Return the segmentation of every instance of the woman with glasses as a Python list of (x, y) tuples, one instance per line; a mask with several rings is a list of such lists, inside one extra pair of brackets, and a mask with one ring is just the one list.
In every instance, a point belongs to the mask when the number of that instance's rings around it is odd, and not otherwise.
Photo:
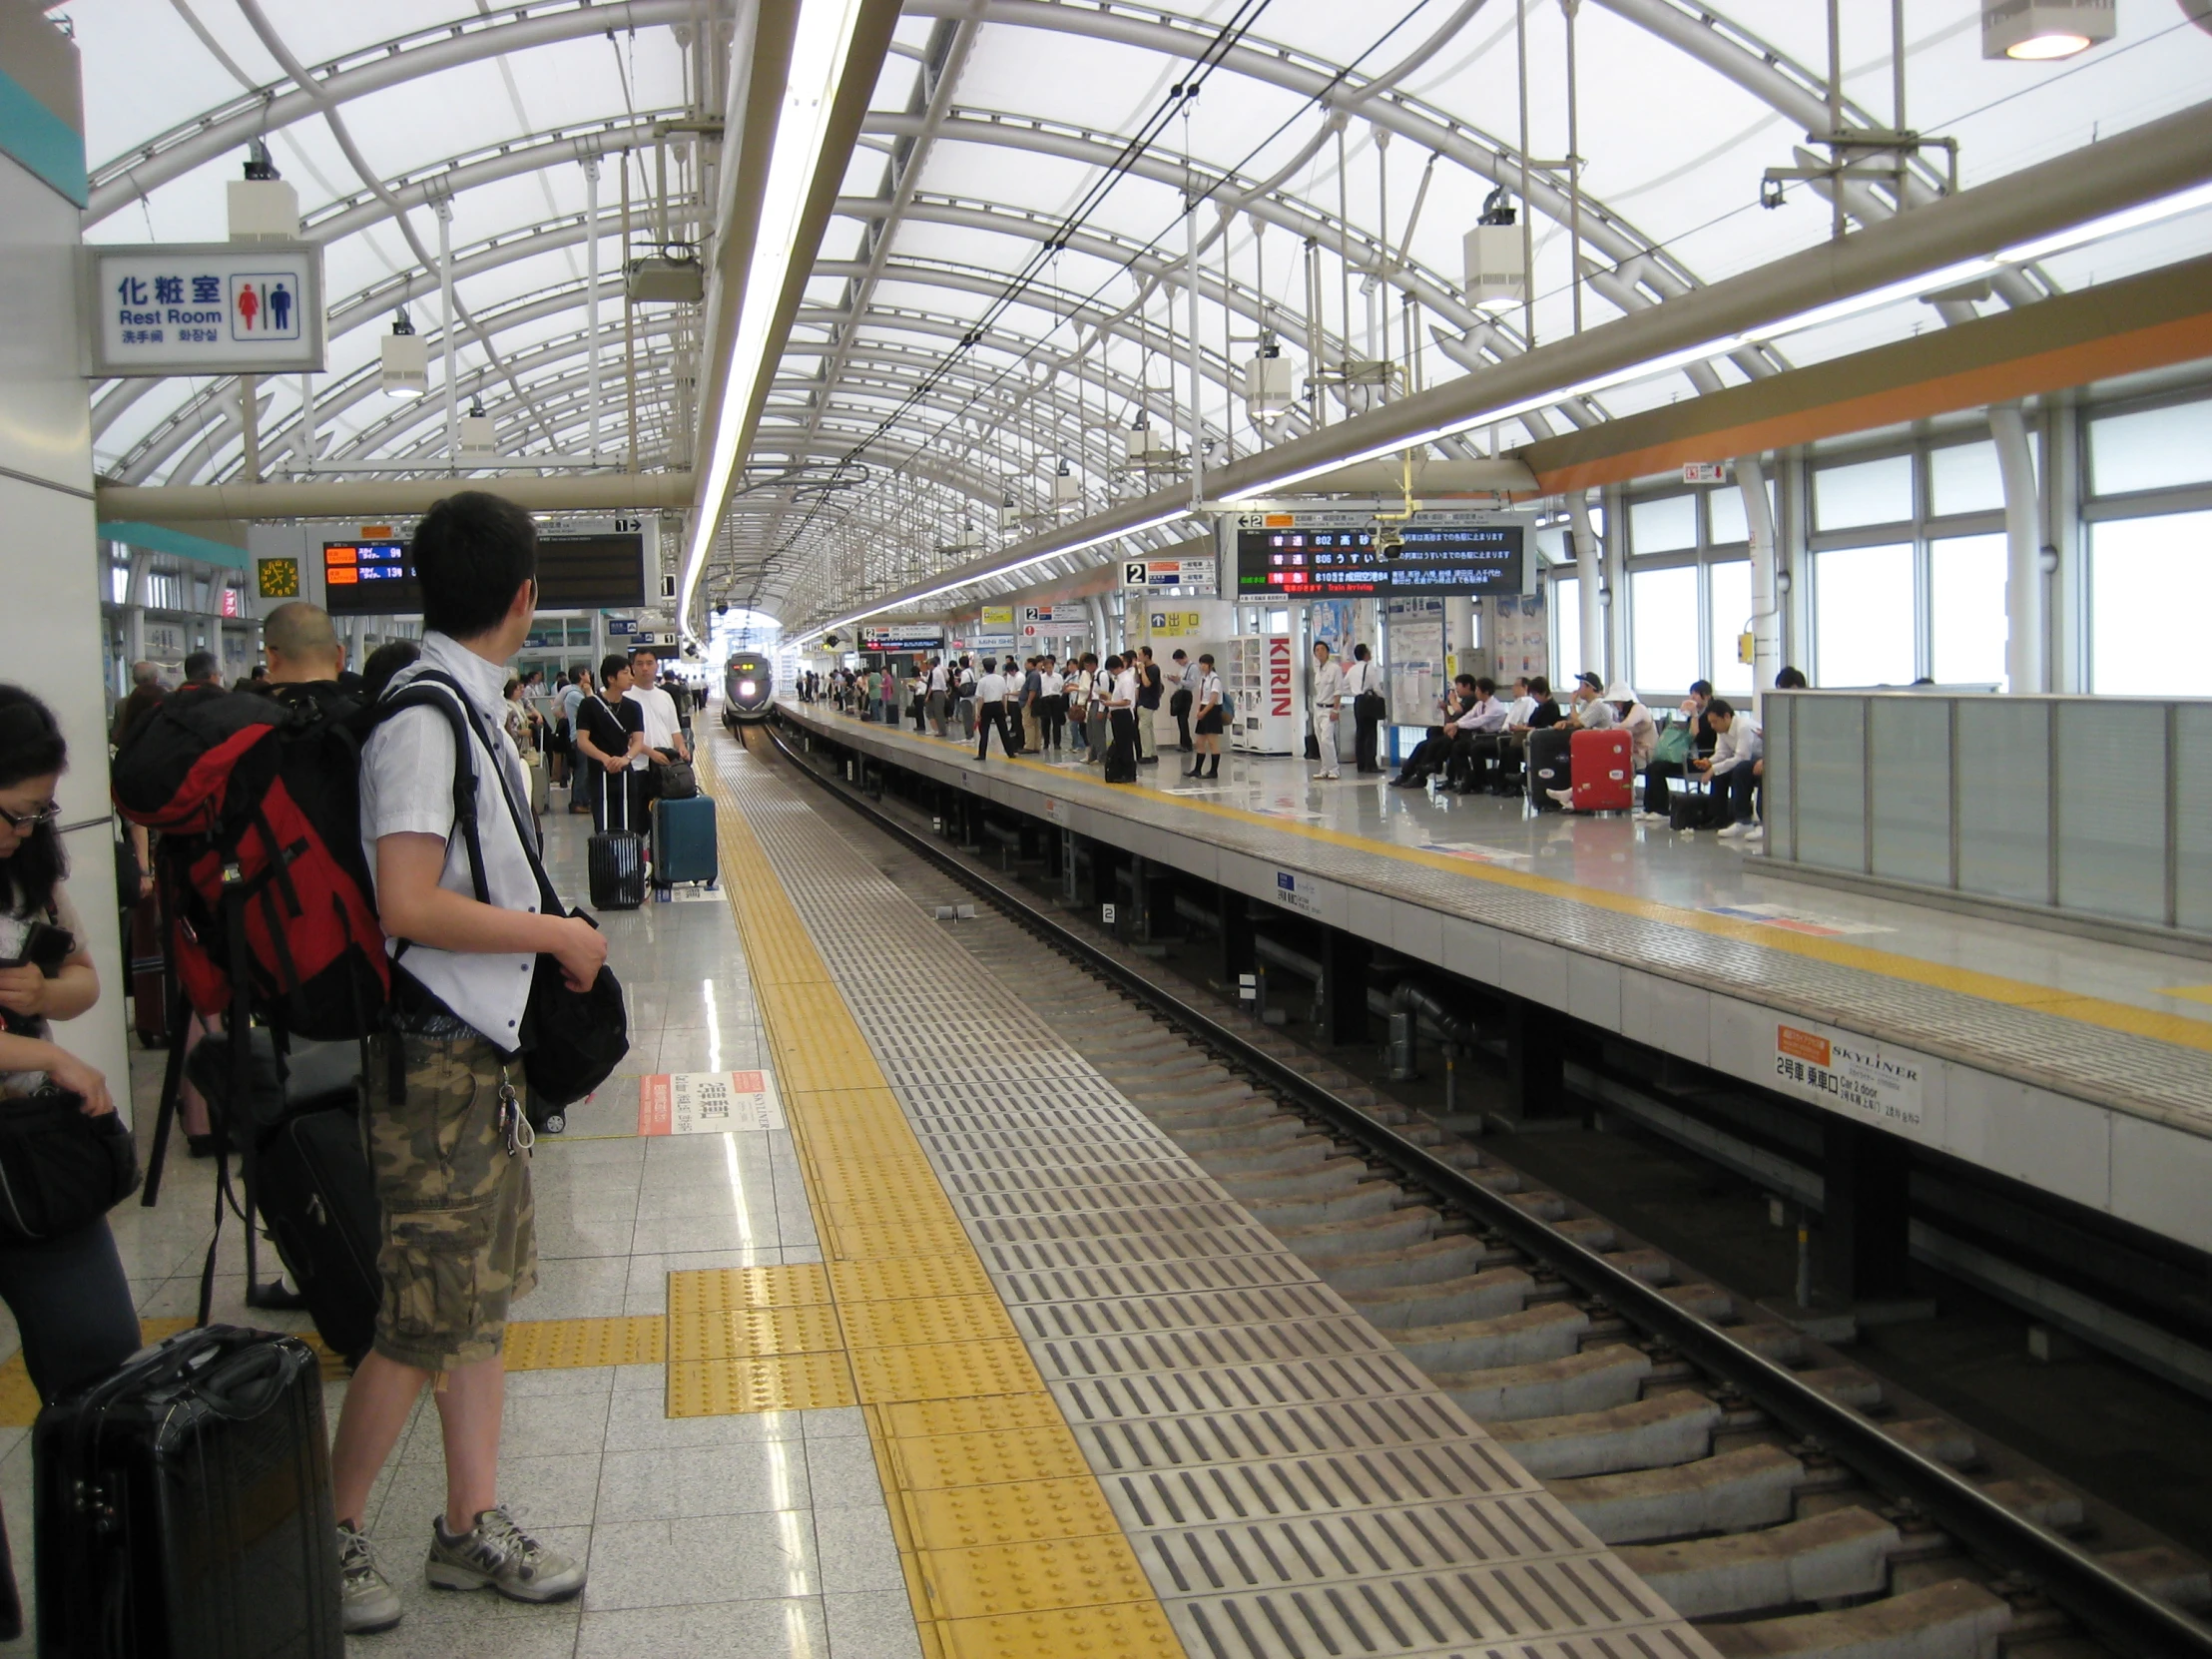
[[(116, 1111), (107, 1078), (51, 1040), (50, 1021), (75, 1018), (95, 1005), (101, 988), (76, 909), (68, 897), (54, 795), (68, 752), (53, 715), (38, 699), (16, 686), (0, 685), (0, 1109), (55, 1089), (77, 1097), (86, 1116), (109, 1117)], [(17, 1321), (29, 1377), (45, 1401), (112, 1371), (141, 1346), (138, 1321), (116, 1246), (104, 1217), (61, 1237), (30, 1244), (0, 1243), (0, 1293)]]

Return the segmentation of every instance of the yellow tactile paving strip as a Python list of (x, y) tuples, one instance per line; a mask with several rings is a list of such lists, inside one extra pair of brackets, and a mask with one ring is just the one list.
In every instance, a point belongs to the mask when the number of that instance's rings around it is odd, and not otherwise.
[[(1804, 934), (1498, 865), (1480, 863), (1319, 826), (1270, 817), (1223, 804), (1148, 791), (1138, 797), (1146, 803), (1234, 822), (1284, 834), (1443, 870), (1462, 877), (1572, 901), (1600, 909), (1798, 955), (1835, 965), (2212, 1053), (2212, 1022), (1836, 939)], [(1014, 757), (1002, 764), (1033, 771), (1105, 800), (1130, 800), (1127, 792), (1064, 768)], [(875, 727), (862, 735), (928, 754), (943, 755), (938, 745)]]
[(669, 1414), (682, 1415), (858, 1403), (867, 1427), (924, 1651), (933, 1659), (1032, 1659), (1036, 1654), (1176, 1656), (1184, 1652), (1064, 1419), (1040, 1378), (820, 952), (743, 814), (711, 767), (702, 781), (718, 799), (722, 875), (740, 926), (779, 1086), (823, 1246), (824, 1265), (671, 1274), (667, 1339)]

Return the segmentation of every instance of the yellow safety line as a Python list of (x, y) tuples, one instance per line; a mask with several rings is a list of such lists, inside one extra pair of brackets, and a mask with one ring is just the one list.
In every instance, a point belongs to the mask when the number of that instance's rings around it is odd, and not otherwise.
[[(1524, 891), (1567, 899), (1596, 908), (1795, 954), (1837, 965), (2212, 1053), (2212, 1022), (2182, 1014), (2138, 1006), (1829, 938), (1795, 932), (1557, 878), (1458, 858), (1324, 827), (1282, 820), (1219, 803), (1187, 799), (1163, 790), (1145, 790), (1139, 799), (1341, 847), (1378, 854)], [(1128, 786), (1114, 786), (1036, 761), (1014, 757), (1009, 764), (1038, 771), (1109, 798), (1129, 800)], [(893, 738), (924, 753), (935, 747), (905, 733), (872, 726), (867, 735)]]
[(934, 1659), (1030, 1659), (1037, 1654), (1177, 1656), (1184, 1652), (1059, 1408), (1046, 1388), (832, 975), (717, 767), (701, 780), (719, 803), (722, 872), (745, 946), (782, 1100), (795, 1139), (825, 1258), (823, 1266), (670, 1275), (669, 1355), (671, 1414), (856, 1401), (866, 1425), (923, 1648)]

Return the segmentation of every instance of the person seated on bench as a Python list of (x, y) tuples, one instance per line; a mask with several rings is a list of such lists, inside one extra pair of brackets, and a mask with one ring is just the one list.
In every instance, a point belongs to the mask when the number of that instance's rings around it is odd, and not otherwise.
[(1726, 699), (1715, 698), (1707, 708), (1707, 719), (1718, 738), (1713, 756), (1692, 761), (1693, 768), (1712, 779), (1711, 795), (1703, 802), (1687, 797), (1675, 808), (1675, 828), (1680, 830), (1719, 827), (1724, 835), (1742, 836), (1753, 823), (1753, 794), (1759, 782), (1764, 737), (1749, 711), (1737, 711)]
[(1632, 766), (1639, 773), (1651, 764), (1658, 737), (1657, 725), (1649, 709), (1637, 697), (1632, 687), (1623, 679), (1614, 681), (1604, 694), (1604, 700), (1614, 711), (1617, 726), (1630, 735), (1632, 747)]
[(1495, 696), (1495, 683), (1486, 677), (1475, 679), (1476, 701), (1450, 726), (1451, 742), (1446, 764), (1448, 787), (1458, 794), (1469, 794), (1491, 789), (1496, 775), (1500, 744), (1509, 711)]
[(1603, 730), (1618, 724), (1618, 716), (1604, 695), (1603, 682), (1596, 673), (1585, 671), (1577, 676), (1572, 689), (1570, 706), (1565, 723), (1576, 730)]
[(1429, 728), (1424, 739), (1403, 762), (1398, 776), (1388, 781), (1391, 788), (1419, 788), (1430, 774), (1443, 770), (1449, 756), (1454, 734), (1451, 728), (1477, 700), (1478, 688), (1474, 676), (1460, 675), (1455, 678), (1449, 692), (1439, 705), (1444, 723)]
[(1701, 679), (1693, 683), (1678, 712), (1687, 731), (1687, 748), (1681, 760), (1654, 759), (1644, 770), (1644, 804), (1636, 819), (1641, 822), (1670, 821), (1672, 802), (1669, 780), (1689, 776), (1692, 761), (1710, 756), (1718, 739), (1706, 716), (1714, 694), (1711, 682)]

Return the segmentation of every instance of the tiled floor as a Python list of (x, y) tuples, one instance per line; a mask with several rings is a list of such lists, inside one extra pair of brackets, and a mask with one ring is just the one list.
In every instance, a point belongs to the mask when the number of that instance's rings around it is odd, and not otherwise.
[[(501, 1495), (533, 1531), (589, 1556), (590, 1583), (579, 1602), (547, 1608), (427, 1590), (419, 1564), (443, 1490), (437, 1418), (424, 1400), (371, 1501), (370, 1530), (408, 1611), (396, 1631), (348, 1643), (364, 1659), (467, 1653), (478, 1659), (687, 1659), (693, 1656), (918, 1659), (920, 1648), (865, 1430), (856, 1407), (677, 1418), (667, 1416), (663, 1365), (511, 1373), (501, 1470)], [(612, 964), (629, 992), (632, 1050), (622, 1069), (593, 1098), (571, 1109), (566, 1135), (542, 1140), (533, 1161), (541, 1287), (514, 1310), (521, 1321), (665, 1314), (669, 1272), (823, 1260), (789, 1131), (639, 1138), (637, 1078), (654, 1072), (756, 1069), (765, 1063), (759, 1017), (730, 908), (719, 898), (603, 915)], [(144, 1318), (193, 1315), (214, 1196), (211, 1164), (173, 1162), (158, 1209), (124, 1206), (111, 1219)], [(0, 1427), (0, 1492), (26, 1597), (33, 1577), (28, 1429)], [(236, 1224), (225, 1230), (216, 1318), (305, 1330), (303, 1317), (246, 1312), (243, 1252)], [(551, 874), (566, 894), (583, 894), (586, 820), (562, 814), (558, 791), (549, 829)], [(152, 1125), (162, 1056), (137, 1053), (131, 1083), (139, 1123)], [(15, 1350), (14, 1328), (0, 1312), (0, 1355)], [(345, 1384), (330, 1382), (325, 1397), (333, 1425)]]

